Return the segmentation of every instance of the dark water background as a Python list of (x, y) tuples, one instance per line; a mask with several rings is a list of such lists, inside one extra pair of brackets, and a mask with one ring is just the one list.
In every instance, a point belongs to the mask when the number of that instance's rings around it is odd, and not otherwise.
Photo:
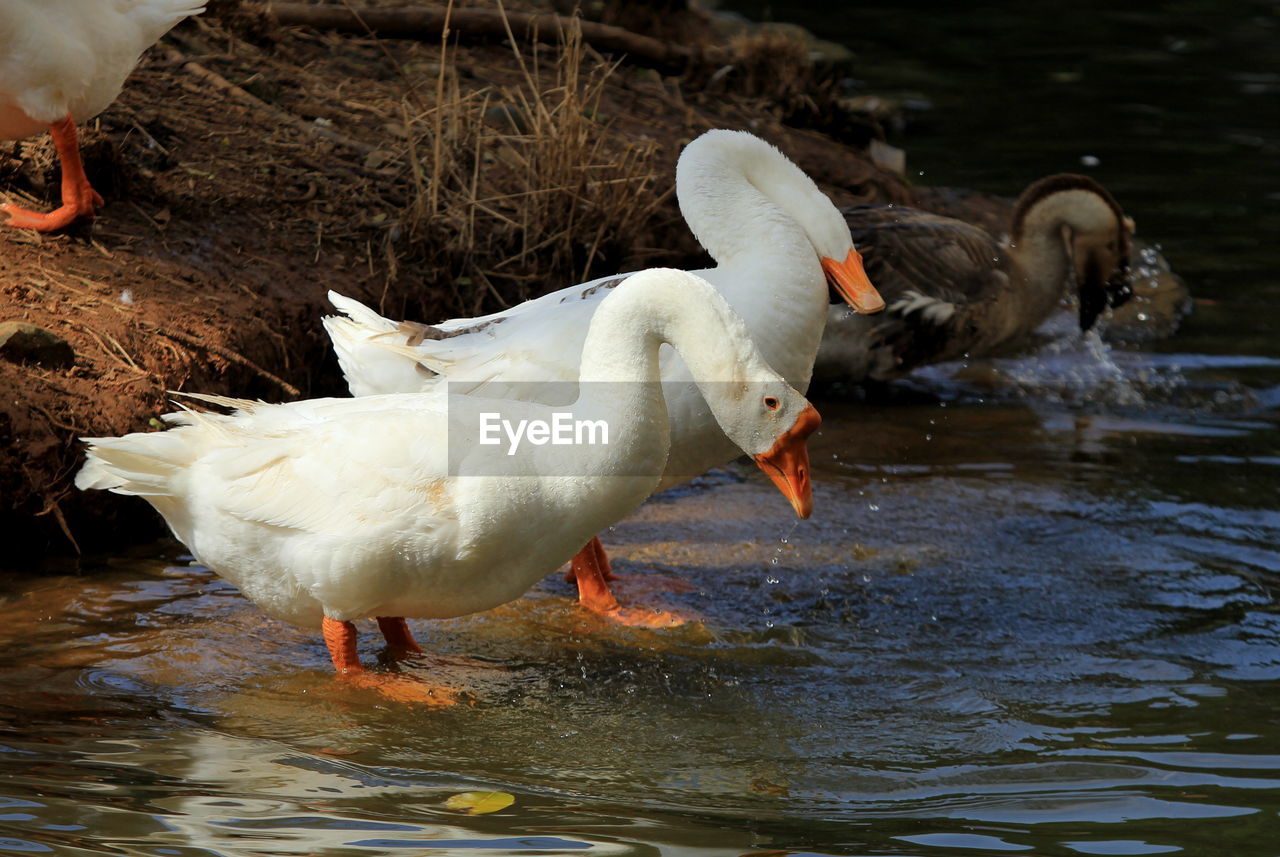
[[(0, 606), (0, 852), (155, 855), (387, 854), (802, 855), (1110, 854), (1273, 855), (1280, 853), (1280, 555), (1277, 304), (1280, 66), (1275, 3), (1057, 4), (971, 5), (913, 3), (787, 4), (771, 12), (856, 49), (866, 90), (930, 101), (897, 136), (916, 180), (1013, 195), (1043, 173), (1086, 170), (1107, 184), (1201, 300), (1173, 339), (1120, 350), (1066, 333), (1034, 355), (921, 373), (917, 396), (882, 405), (824, 402), (825, 428), (812, 445), (818, 487), (815, 519), (799, 524), (758, 474), (731, 468), (652, 502), (609, 536), (619, 571), (682, 576), (695, 591), (653, 596), (696, 619), (674, 631), (634, 631), (598, 625), (573, 610), (568, 587), (552, 579), (519, 603), (457, 622), (416, 624), (434, 660), (409, 667), (472, 687), (477, 704), (443, 711), (391, 705), (334, 685), (319, 637), (266, 619), (226, 584), (182, 562), (174, 545), (144, 546), (90, 575), (7, 584)], [(516, 803), (495, 815), (467, 817), (445, 807), (448, 795), (477, 788), (511, 791)]]

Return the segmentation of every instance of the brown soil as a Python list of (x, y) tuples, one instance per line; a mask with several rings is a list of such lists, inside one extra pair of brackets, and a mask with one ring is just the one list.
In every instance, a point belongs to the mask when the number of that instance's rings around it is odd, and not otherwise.
[[(173, 406), (166, 391), (189, 390), (277, 401), (346, 392), (320, 325), (328, 288), (359, 297), (390, 314), (435, 320), (466, 309), (494, 310), (502, 305), (498, 279), (459, 288), (464, 272), (485, 276), (482, 262), (432, 251), (433, 231), (413, 230), (421, 197), (422, 137), (405, 104), (429, 113), (441, 66), (440, 44), (279, 28), (249, 5), (224, 2), (201, 19), (187, 22), (146, 54), (115, 104), (83, 131), (86, 169), (107, 202), (96, 221), (71, 235), (51, 236), (0, 229), (0, 321), (26, 321), (56, 334), (75, 350), (73, 366), (45, 366), (0, 354), (0, 532), (7, 536), (6, 562), (136, 541), (159, 532), (158, 520), (146, 504), (71, 487), (83, 455), (77, 438), (145, 430)], [(749, 129), (781, 146), (841, 204), (862, 198), (907, 200), (907, 190), (847, 141), (869, 139), (875, 128), (846, 117), (831, 125), (846, 141), (785, 123), (815, 112), (795, 109), (795, 68), (780, 93), (694, 68), (682, 79), (623, 63), (604, 82), (596, 115), (602, 158), (646, 139), (651, 193), (669, 192), (680, 146), (714, 126)], [(536, 294), (590, 276), (652, 264), (697, 265), (704, 261), (668, 194), (642, 222), (557, 262), (568, 270), (523, 270), (523, 291)], [(0, 145), (0, 195), (47, 210), (59, 184), (47, 137)], [(525, 79), (509, 45), (465, 42), (446, 60), (463, 94), (519, 86)], [(524, 48), (528, 68), (554, 81), (557, 50)], [(684, 32), (713, 32), (704, 21)], [(588, 51), (584, 64), (604, 62)]]

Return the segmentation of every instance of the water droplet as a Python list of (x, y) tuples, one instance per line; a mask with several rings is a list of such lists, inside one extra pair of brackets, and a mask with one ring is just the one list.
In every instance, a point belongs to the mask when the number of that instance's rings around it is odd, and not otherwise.
[(776, 577), (770, 576), (766, 578), (766, 582), (771, 585), (780, 583), (780, 579)]
[(779, 561), (778, 557), (774, 556), (776, 557), (771, 558), (770, 562), (774, 565), (778, 565)]
[(876, 504), (868, 504), (869, 511), (879, 511), (880, 507)]

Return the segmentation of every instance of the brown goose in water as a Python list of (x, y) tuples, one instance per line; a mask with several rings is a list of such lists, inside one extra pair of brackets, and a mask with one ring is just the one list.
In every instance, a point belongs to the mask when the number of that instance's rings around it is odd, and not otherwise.
[(1014, 209), (1009, 235), (1003, 242), (969, 223), (898, 205), (858, 205), (842, 209), (855, 243), (863, 252), (866, 271), (888, 305), (878, 316), (851, 316), (833, 307), (814, 370), (815, 380), (886, 381), (924, 364), (989, 354), (1025, 338), (1053, 313), (1073, 280), (1078, 292), (1081, 330), (1088, 330), (1108, 304), (1118, 305), (1127, 297), (1131, 225), (1109, 192), (1089, 177), (1062, 173), (1036, 181), (1023, 192)]

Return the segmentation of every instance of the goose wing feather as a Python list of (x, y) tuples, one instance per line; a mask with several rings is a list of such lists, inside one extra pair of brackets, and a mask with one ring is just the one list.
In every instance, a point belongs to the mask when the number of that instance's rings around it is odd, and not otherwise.
[(890, 307), (910, 296), (959, 305), (979, 302), (1002, 285), (1002, 279), (994, 275), (1003, 256), (1000, 245), (981, 229), (960, 221), (901, 206), (858, 205), (842, 209), (855, 244), (862, 252), (868, 275)]
[(454, 319), (433, 325), (389, 321), (353, 299), (330, 292), (330, 299), (344, 315), (324, 319), (349, 385), (356, 396), (389, 393), (430, 386), (433, 376), (447, 375), (451, 392), (498, 397), (512, 396), (509, 385), (525, 382), (576, 381), (581, 350), (590, 321), (600, 301), (628, 275), (605, 277), (563, 289), (504, 311), (481, 317)]

